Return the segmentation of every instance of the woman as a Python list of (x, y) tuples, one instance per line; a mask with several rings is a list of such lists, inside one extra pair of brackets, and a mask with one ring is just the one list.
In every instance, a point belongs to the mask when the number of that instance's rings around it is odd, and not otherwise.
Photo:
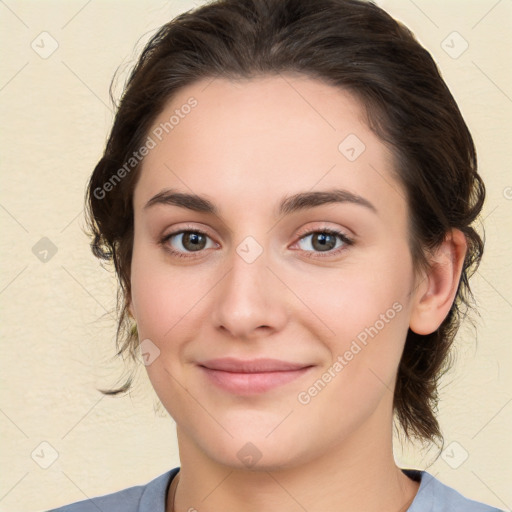
[[(94, 255), (114, 262), (121, 286), (118, 337), (121, 349), (137, 361), (139, 350), (156, 394), (176, 422), (181, 465), (147, 484), (60, 508), (59, 511), (264, 511), (487, 511), (498, 510), (465, 498), (426, 472), (399, 468), (394, 461), (392, 442), (393, 417), (409, 438), (435, 442), (443, 441), (435, 414), (438, 379), (446, 368), (448, 352), (471, 293), (468, 280), (480, 261), (484, 245), (472, 225), (482, 208), (485, 192), (477, 171), (474, 143), (458, 108), (432, 60), (408, 30), (375, 5), (358, 0), (220, 0), (183, 14), (161, 28), (147, 45), (127, 84), (104, 154), (91, 177), (87, 196)], [(131, 381), (109, 394), (127, 391)]]

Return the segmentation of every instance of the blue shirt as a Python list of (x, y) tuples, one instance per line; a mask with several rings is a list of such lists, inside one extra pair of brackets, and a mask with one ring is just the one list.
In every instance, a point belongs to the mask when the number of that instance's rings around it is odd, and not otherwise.
[[(135, 486), (110, 494), (81, 501), (49, 511), (50, 512), (108, 512), (165, 512), (167, 490), (172, 480), (181, 468), (177, 467), (159, 476), (145, 485)], [(425, 471), (403, 469), (404, 474), (421, 483), (416, 496), (407, 512), (503, 512), (502, 510), (465, 498), (455, 490), (447, 486)]]

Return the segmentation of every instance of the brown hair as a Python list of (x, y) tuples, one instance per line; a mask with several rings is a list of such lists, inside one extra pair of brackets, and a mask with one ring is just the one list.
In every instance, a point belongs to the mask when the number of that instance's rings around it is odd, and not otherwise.
[[(483, 252), (483, 241), (471, 225), (481, 211), (485, 195), (484, 185), (477, 172), (476, 152), (470, 133), (454, 100), (429, 53), (418, 43), (410, 31), (373, 3), (359, 0), (218, 0), (181, 14), (160, 28), (147, 44), (128, 79), (103, 156), (96, 166), (90, 180), (86, 198), (92, 250), (97, 257), (113, 262), (119, 280), (117, 341), (118, 355), (128, 354), (137, 362), (137, 332), (127, 311), (127, 300), (130, 296), (130, 270), (133, 241), (133, 194), (140, 163), (121, 175), (119, 171), (143, 144), (156, 117), (177, 91), (202, 78), (217, 77), (236, 79), (290, 72), (301, 73), (354, 93), (366, 108), (369, 125), (393, 151), (397, 164), (396, 172), (406, 191), (410, 217), (410, 248), (416, 268), (426, 268), (428, 251), (438, 246), (450, 229), (457, 228), (466, 235), (468, 248), (455, 301), (442, 325), (430, 335), (419, 335), (409, 330), (398, 371), (394, 397), (394, 409), (398, 422), (407, 436), (430, 441), (443, 440), (435, 414), (439, 379), (449, 366), (449, 350), (461, 321), (472, 301), (468, 279), (478, 266)], [(130, 389), (133, 373), (123, 386), (103, 393), (116, 394)]]

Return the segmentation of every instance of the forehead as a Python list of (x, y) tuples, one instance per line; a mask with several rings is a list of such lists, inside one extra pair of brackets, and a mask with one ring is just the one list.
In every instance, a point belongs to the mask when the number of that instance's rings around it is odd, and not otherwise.
[[(399, 184), (393, 176), (393, 157), (390, 151), (368, 127), (364, 107), (355, 96), (346, 91), (313, 78), (294, 74), (281, 74), (234, 81), (223, 78), (203, 79), (178, 91), (155, 120), (149, 134), (156, 145), (144, 159), (135, 194), (135, 207), (164, 188), (179, 188), (186, 192), (205, 193), (226, 200), (238, 198), (240, 205), (261, 207), (262, 198), (272, 203), (273, 198), (300, 191), (342, 186), (356, 194), (373, 196), (377, 202), (403, 198)], [(388, 197), (390, 193), (398, 197)]]

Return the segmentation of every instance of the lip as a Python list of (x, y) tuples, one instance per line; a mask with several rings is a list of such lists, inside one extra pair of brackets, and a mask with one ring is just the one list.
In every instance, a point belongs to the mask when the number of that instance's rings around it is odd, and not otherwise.
[(310, 371), (313, 366), (299, 363), (266, 358), (262, 359), (242, 360), (231, 358), (222, 358), (202, 362), (198, 365), (210, 382), (231, 393), (242, 395), (251, 395), (263, 393), (277, 387), (288, 383), (302, 376)]
[(226, 357), (203, 361), (199, 363), (200, 365), (213, 370), (217, 370), (229, 372), (244, 373), (255, 373), (268, 372), (289, 371), (298, 370), (312, 365), (298, 363), (268, 358), (262, 358), (250, 360), (243, 360), (231, 357)]

